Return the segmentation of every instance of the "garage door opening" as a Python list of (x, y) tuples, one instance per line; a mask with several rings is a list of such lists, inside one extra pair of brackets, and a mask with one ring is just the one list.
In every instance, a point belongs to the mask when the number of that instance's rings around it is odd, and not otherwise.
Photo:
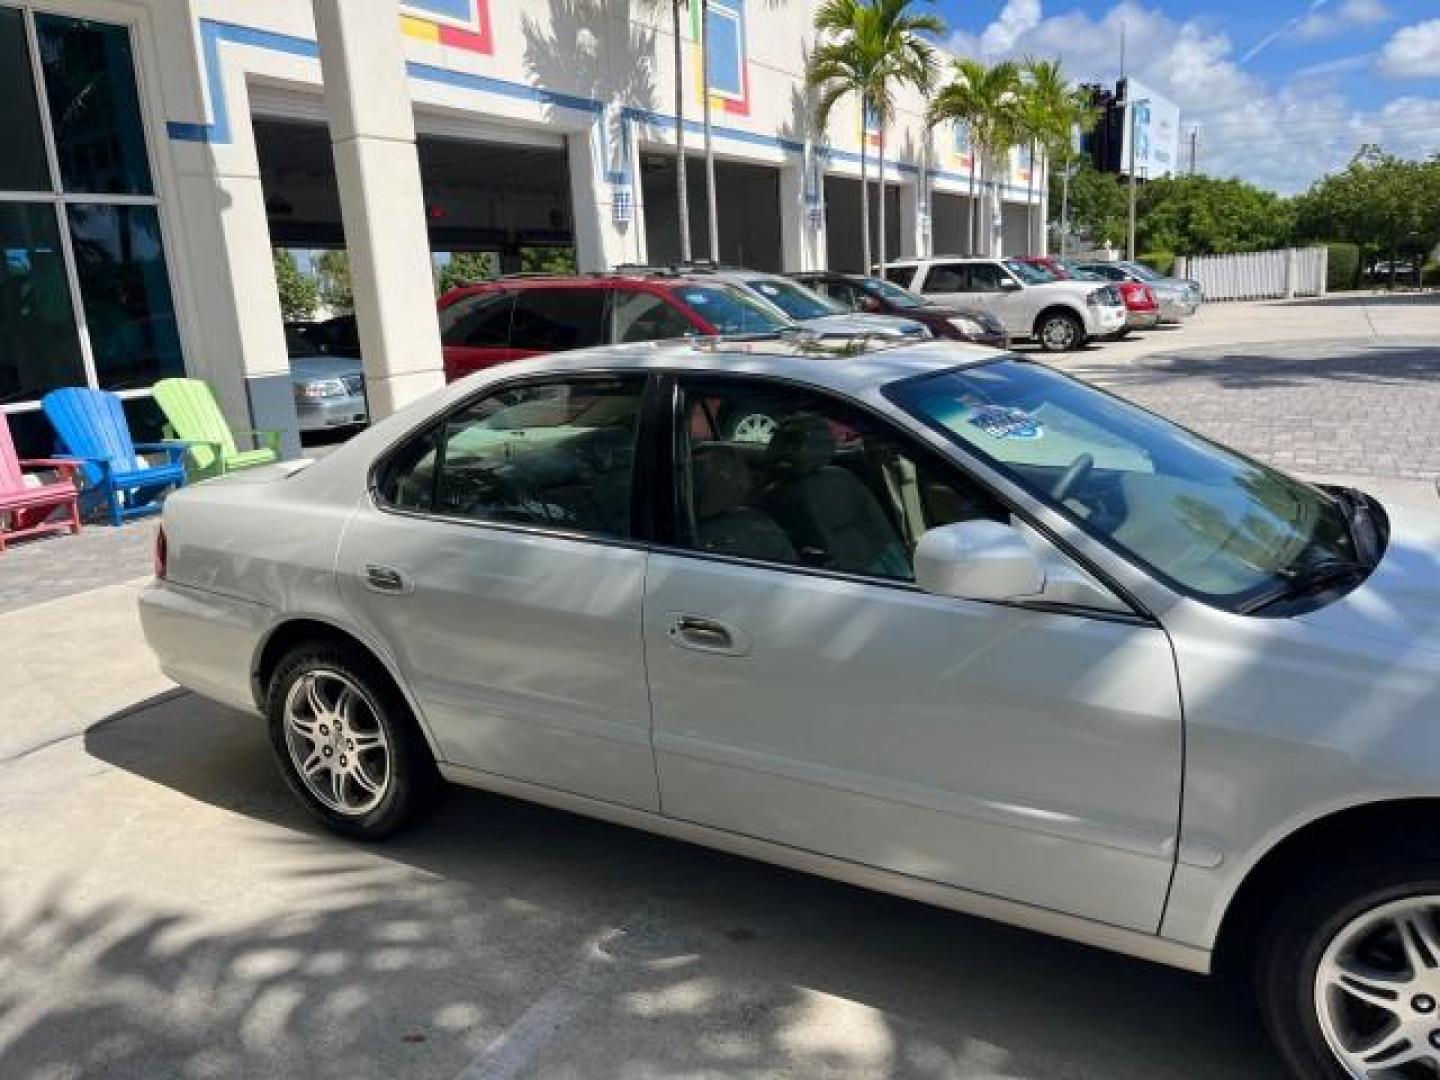
[[(861, 222), (860, 181), (846, 177), (826, 176), (825, 183), (828, 267), (836, 271), (855, 273), (870, 273), (870, 268), (864, 265)], [(886, 184), (886, 256), (891, 259), (899, 257), (901, 229), (899, 187), (893, 184)], [(879, 186), (872, 180), (870, 188), (871, 261), (879, 259)]]
[(973, 252), (970, 231), (970, 199), (966, 196), (936, 192), (931, 194), (932, 216), (932, 250), (938, 255), (963, 255)]
[[(782, 270), (782, 250), (780, 230), (780, 173), (776, 168), (726, 161), (716, 161), (716, 187), (721, 263), (771, 272)], [(642, 158), (642, 179), (645, 210), (647, 252), (651, 264), (678, 262), (680, 255), (675, 157), (647, 151)], [(704, 158), (687, 157), (687, 190), (692, 258), (710, 260)]]

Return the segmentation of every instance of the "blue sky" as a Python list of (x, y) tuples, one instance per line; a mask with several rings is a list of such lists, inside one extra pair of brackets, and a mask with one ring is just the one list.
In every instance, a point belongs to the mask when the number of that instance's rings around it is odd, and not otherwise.
[(1284, 192), (1299, 191), (1324, 172), (1342, 167), (1360, 143), (1371, 140), (1411, 157), (1440, 153), (1440, 0), (936, 0), (952, 30), (954, 49), (991, 58), (1031, 55), (1060, 56), (1069, 72), (1079, 79), (1113, 81), (1118, 74), (1120, 26), (1125, 25), (1129, 73), (1180, 105), (1182, 128), (1200, 126), (1200, 168), (1221, 175), (1236, 175)]

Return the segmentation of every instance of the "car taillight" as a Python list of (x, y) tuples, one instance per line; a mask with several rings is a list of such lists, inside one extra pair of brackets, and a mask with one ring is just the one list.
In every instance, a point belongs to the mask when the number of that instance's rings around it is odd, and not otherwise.
[(164, 580), (167, 574), (168, 552), (168, 542), (162, 526), (157, 531), (153, 556), (153, 567), (155, 577), (160, 580)]

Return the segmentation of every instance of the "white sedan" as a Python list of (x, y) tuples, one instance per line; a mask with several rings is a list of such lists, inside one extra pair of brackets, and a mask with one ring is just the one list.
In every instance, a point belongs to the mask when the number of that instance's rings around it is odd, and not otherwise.
[[(565, 354), (487, 369), (375, 425), (323, 460), (249, 472), (181, 490), (166, 505), (154, 583), (140, 601), (146, 635), (170, 677), (200, 694), (265, 717), (278, 762), (297, 797), (329, 827), (376, 838), (410, 821), (446, 780), (502, 792), (1202, 972), (1228, 970), (1249, 979), (1281, 1055), (1298, 1077), (1435, 1076), (1440, 1064), (1440, 736), (1440, 518), (1297, 481), (1031, 361), (950, 342), (856, 350), (791, 339), (634, 346)], [(775, 422), (761, 436), (736, 438), (733, 416), (758, 407)]]

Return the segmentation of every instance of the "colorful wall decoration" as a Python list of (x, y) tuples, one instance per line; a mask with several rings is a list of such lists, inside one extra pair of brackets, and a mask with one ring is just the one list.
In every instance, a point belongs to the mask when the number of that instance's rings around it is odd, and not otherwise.
[[(708, 40), (711, 107), (733, 115), (749, 115), (749, 81), (744, 8), (744, 0), (708, 0), (706, 7), (706, 32)], [(689, 3), (693, 47), (691, 65), (695, 73), (697, 96), (705, 93), (700, 46), (700, 3)]]
[(493, 39), (488, 6), (490, 0), (401, 0), (401, 29), (408, 37), (488, 55), (493, 54)]

